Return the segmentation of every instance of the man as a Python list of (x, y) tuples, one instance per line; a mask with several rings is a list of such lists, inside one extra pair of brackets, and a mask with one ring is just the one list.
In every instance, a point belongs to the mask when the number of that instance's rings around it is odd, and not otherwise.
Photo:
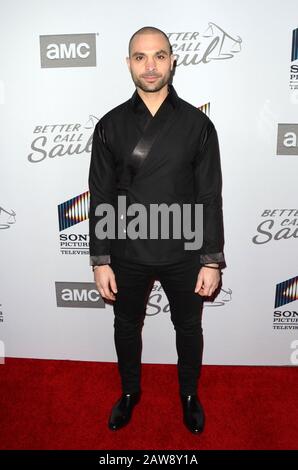
[[(172, 321), (176, 332), (179, 388), (183, 414), (183, 421), (188, 430), (196, 434), (202, 432), (204, 427), (204, 412), (197, 395), (197, 386), (202, 362), (203, 340), (201, 322), (203, 298), (211, 296), (220, 285), (220, 268), (225, 267), (221, 186), (222, 182), (217, 133), (211, 120), (202, 112), (179, 97), (170, 82), (173, 73), (174, 59), (168, 38), (165, 33), (155, 27), (145, 27), (135, 32), (130, 41), (127, 62), (136, 89), (131, 99), (113, 109), (100, 119), (94, 130), (89, 178), (90, 198), (90, 263), (93, 267), (96, 285), (102, 297), (113, 302), (114, 318), (114, 336), (122, 387), (122, 395), (112, 408), (108, 425), (111, 430), (120, 429), (130, 421), (133, 409), (141, 398), (141, 357), (142, 341), (141, 334), (147, 297), (152, 285), (152, 280), (158, 278), (169, 300)], [(120, 229), (115, 237), (113, 230), (107, 238), (102, 236), (103, 211), (98, 209), (104, 204), (115, 208), (120, 197), (124, 197), (128, 205), (140, 204), (147, 209), (155, 204), (177, 204), (179, 208), (184, 204), (203, 205), (203, 242), (200, 248), (189, 250), (185, 249), (185, 237), (128, 237), (122, 223), (127, 219), (132, 222), (132, 213), (118, 208), (117, 219)], [(146, 226), (143, 218), (140, 225)]]

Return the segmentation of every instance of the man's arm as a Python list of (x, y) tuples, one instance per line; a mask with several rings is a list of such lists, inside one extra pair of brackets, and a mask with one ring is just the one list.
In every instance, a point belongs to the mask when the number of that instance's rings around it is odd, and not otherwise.
[(95, 231), (95, 227), (100, 217), (95, 215), (95, 211), (97, 206), (102, 203), (109, 203), (114, 205), (116, 194), (116, 179), (114, 158), (108, 147), (105, 133), (101, 120), (95, 126), (93, 137), (89, 175), (90, 207), (89, 216), (89, 237), (90, 263), (93, 267), (105, 264), (110, 264), (110, 242), (107, 238), (103, 239), (97, 239)]
[(203, 131), (199, 150), (196, 158), (195, 167), (195, 180), (196, 202), (203, 204), (203, 243), (200, 258), (201, 264), (210, 264), (212, 267), (217, 265), (221, 268), (226, 266), (223, 249), (224, 245), (223, 215), (222, 210), (222, 179), (218, 139), (216, 130), (212, 122), (209, 118), (207, 124)]

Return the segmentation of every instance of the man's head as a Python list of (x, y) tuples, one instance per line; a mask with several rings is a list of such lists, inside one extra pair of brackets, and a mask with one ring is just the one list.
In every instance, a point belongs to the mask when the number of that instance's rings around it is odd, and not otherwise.
[(174, 63), (174, 58), (169, 40), (166, 34), (157, 28), (148, 26), (140, 29), (134, 33), (129, 42), (129, 56), (126, 60), (133, 80), (136, 86), (146, 92), (155, 92), (159, 90), (169, 83)]

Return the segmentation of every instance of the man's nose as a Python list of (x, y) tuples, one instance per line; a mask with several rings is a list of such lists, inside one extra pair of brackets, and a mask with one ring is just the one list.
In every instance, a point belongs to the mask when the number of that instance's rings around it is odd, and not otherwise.
[(156, 64), (154, 58), (148, 58), (146, 62), (146, 70), (150, 71), (155, 70), (156, 66)]

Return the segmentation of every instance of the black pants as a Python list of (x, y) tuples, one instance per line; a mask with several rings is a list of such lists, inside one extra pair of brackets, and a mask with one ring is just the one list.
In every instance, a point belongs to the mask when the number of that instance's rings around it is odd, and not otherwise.
[(111, 256), (111, 267), (114, 271), (118, 290), (113, 306), (114, 312), (114, 336), (123, 393), (131, 393), (141, 390), (141, 370), (142, 330), (148, 297), (154, 283), (154, 279), (158, 279), (166, 294), (169, 301), (172, 322), (176, 333), (176, 346), (178, 358), (178, 375), (180, 392), (184, 394), (195, 394), (202, 364), (203, 338), (201, 321), (202, 317), (202, 297), (194, 292), (198, 273), (201, 267), (192, 257), (182, 262), (162, 266), (144, 265)]

